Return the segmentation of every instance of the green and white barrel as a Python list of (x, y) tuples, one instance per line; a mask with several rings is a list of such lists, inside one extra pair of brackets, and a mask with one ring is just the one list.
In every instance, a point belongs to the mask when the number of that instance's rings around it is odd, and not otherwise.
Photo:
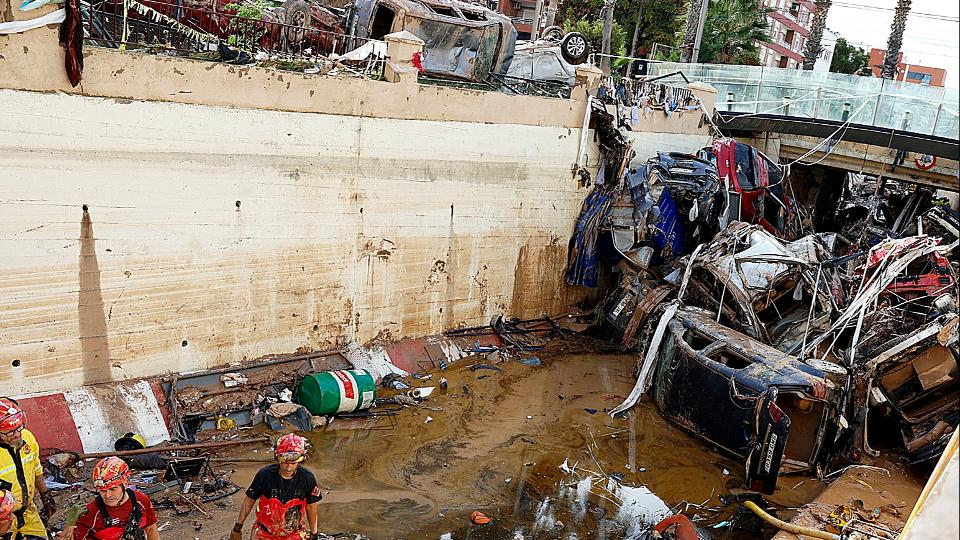
[(376, 387), (374, 379), (366, 370), (338, 370), (309, 374), (302, 379), (298, 387), (298, 401), (308, 409), (312, 415), (316, 416), (358, 411), (367, 409), (371, 407), (376, 397)]

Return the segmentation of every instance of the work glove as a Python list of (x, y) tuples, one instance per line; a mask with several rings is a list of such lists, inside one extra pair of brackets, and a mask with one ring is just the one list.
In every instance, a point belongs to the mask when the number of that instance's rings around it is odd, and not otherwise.
[(44, 521), (49, 520), (55, 513), (57, 509), (57, 504), (52, 492), (48, 490), (40, 494), (40, 497), (43, 504), (43, 510), (42, 517)]
[(82, 505), (73, 505), (67, 510), (65, 522), (65, 526), (72, 526), (76, 524), (80, 516), (83, 512), (84, 508)]

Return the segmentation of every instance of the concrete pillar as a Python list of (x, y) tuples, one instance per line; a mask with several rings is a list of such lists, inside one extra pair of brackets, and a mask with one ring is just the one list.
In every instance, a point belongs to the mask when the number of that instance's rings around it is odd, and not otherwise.
[(588, 94), (593, 94), (599, 88), (600, 82), (603, 72), (595, 66), (586, 63), (576, 66), (576, 73), (575, 84), (571, 94), (571, 99), (581, 101), (586, 101)]
[(701, 101), (705, 113), (712, 116), (714, 113), (717, 91), (715, 87), (707, 83), (698, 81), (688, 84), (687, 89)]
[(416, 83), (418, 72), (412, 61), (415, 54), (423, 52), (424, 40), (405, 30), (387, 35), (383, 38), (387, 45), (387, 62), (384, 72), (385, 80), (389, 82), (409, 84)]

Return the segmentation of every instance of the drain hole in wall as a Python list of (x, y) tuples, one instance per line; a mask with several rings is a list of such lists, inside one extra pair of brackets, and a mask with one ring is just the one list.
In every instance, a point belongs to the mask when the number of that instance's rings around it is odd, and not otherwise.
[(364, 211), (365, 210), (361, 207), (359, 210), (360, 213), (362, 214)]
[(317, 331), (319, 330), (319, 326), (317, 325), (313, 325), (313, 331)]
[(87, 204), (83, 204), (82, 207), (82, 211), (87, 212), (88, 210), (88, 206)]
[(15, 359), (11, 362), (11, 366), (15, 368), (19, 368), (21, 365), (21, 360), (19, 359)]
[(181, 344), (182, 347), (186, 347), (188, 345), (188, 341), (187, 340), (183, 340)]
[(239, 209), (240, 209), (241, 205), (241, 201), (239, 200), (238, 199), (235, 203), (236, 208)]

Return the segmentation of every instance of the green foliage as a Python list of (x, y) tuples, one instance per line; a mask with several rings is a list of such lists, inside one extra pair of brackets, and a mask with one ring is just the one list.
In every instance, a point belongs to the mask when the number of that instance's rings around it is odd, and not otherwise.
[[(665, 0), (618, 0), (614, 12), (615, 25), (620, 27), (623, 34), (624, 54), (628, 56), (634, 56), (640, 51), (649, 49), (653, 43), (661, 43), (667, 45), (674, 45), (676, 40), (675, 36), (683, 24), (684, 2)], [(561, 4), (557, 16), (557, 21), (562, 21), (565, 28), (572, 27), (581, 21), (592, 21), (599, 20), (603, 0), (567, 0)], [(628, 51), (632, 40), (633, 32), (642, 6), (636, 51)], [(596, 46), (599, 52), (599, 39)], [(618, 50), (614, 46), (611, 50)], [(602, 24), (598, 27), (602, 29)]]
[[(570, 32), (574, 31), (583, 34), (590, 44), (592, 48), (593, 52), (599, 53), (601, 49), (603, 30), (603, 24), (602, 20), (596, 20), (582, 19), (572, 23), (567, 20), (564, 25), (564, 32)], [(627, 37), (622, 27), (616, 22), (614, 22), (611, 35), (611, 55), (622, 56), (626, 55), (627, 41)]]
[(838, 38), (835, 47), (830, 67), (831, 72), (848, 74), (861, 73), (865, 70), (869, 70), (868, 66), (869, 56), (862, 48), (851, 45), (843, 38)]
[(266, 31), (259, 22), (267, 5), (264, 0), (251, 0), (240, 3), (229, 3), (224, 6), (224, 10), (231, 12), (237, 17), (230, 19), (228, 26), (230, 33), (227, 41), (229, 45), (251, 50), (260, 39)]
[(769, 27), (766, 15), (772, 9), (763, 7), (758, 0), (715, 0), (709, 4), (700, 50), (699, 63), (710, 63), (759, 65), (759, 42), (770, 42), (772, 39), (767, 32)]

